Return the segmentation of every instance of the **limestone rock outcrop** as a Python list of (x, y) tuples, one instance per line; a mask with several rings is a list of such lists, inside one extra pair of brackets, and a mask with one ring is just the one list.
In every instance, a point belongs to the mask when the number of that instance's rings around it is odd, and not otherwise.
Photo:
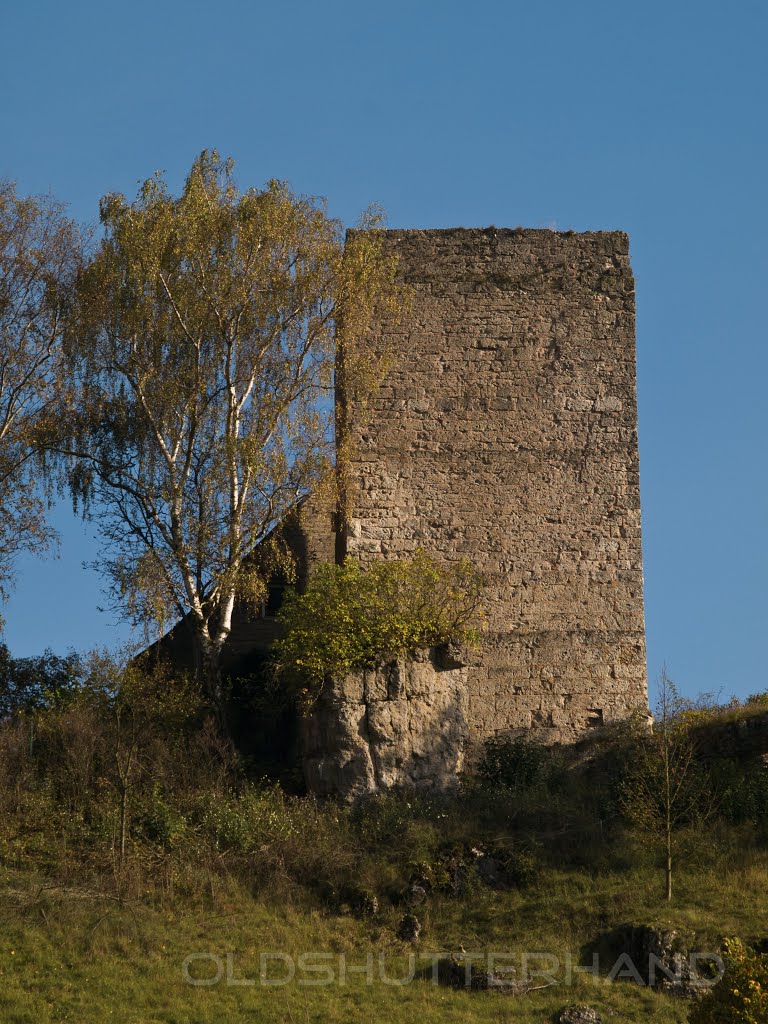
[(455, 786), (463, 766), (468, 733), (467, 718), (467, 668), (454, 652), (436, 648), (409, 657), (393, 659), (369, 670), (351, 674), (342, 679), (328, 682), (303, 724), (304, 773), (309, 790), (321, 796), (337, 796), (348, 800), (400, 786), (443, 790)]

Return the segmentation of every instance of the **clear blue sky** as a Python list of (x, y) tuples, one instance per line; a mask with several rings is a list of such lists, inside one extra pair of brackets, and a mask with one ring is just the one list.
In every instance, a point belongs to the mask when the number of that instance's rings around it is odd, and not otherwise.
[[(177, 185), (200, 149), (211, 146), (236, 158), (240, 185), (260, 184), (270, 177), (287, 178), (297, 190), (328, 196), (333, 212), (349, 223), (373, 200), (384, 204), (392, 227), (511, 226), (628, 230), (637, 282), (640, 440), (649, 664), (652, 679), (664, 664), (683, 690), (745, 694), (768, 688), (766, 666), (768, 483), (766, 479), (766, 281), (768, 269), (767, 9), (764, 3), (620, 2), (518, 0), (349, 2), (136, 0), (132, 3), (20, 0), (4, 5), (0, 46), (0, 175), (16, 179), (23, 192), (53, 191), (81, 219), (96, 220), (99, 195), (117, 189), (133, 196), (138, 181), (159, 168)], [(125, 633), (101, 605), (98, 576), (80, 566), (95, 553), (86, 531), (61, 508), (56, 517), (64, 542), (58, 562), (22, 561), (20, 582), (6, 611), (6, 638), (16, 655), (116, 643)]]

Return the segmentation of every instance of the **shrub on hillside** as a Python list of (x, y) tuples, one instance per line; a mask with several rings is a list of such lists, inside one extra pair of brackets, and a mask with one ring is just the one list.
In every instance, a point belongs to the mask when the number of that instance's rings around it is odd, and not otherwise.
[(241, 793), (217, 797), (208, 801), (201, 816), (200, 826), (204, 834), (212, 840), (218, 850), (246, 854), (265, 848), (299, 834), (301, 830), (301, 819), (295, 804), (285, 796), (279, 786), (247, 786)]
[[(220, 753), (205, 742), (206, 730), (201, 724), (201, 707), (198, 689), (188, 680), (159, 669), (144, 672), (134, 665), (121, 667), (105, 656), (93, 655), (78, 664), (80, 676), (65, 688), (67, 692), (31, 701), (0, 722), (0, 810), (6, 817), (3, 835), (12, 848), (19, 849), (19, 836), (35, 834), (38, 847), (46, 846), (52, 862), (60, 861), (61, 848), (104, 849), (122, 862), (134, 838), (172, 846), (183, 828), (183, 811), (173, 806), (177, 796), (189, 790), (191, 776), (199, 786), (215, 780)], [(47, 655), (41, 660), (56, 665), (60, 660)], [(44, 691), (37, 685), (25, 689), (42, 695)]]
[(768, 955), (758, 953), (746, 946), (737, 938), (725, 939), (724, 948), (726, 969), (724, 977), (698, 1002), (692, 1008), (689, 1014), (689, 1024), (764, 1024), (768, 1019)]
[(718, 764), (715, 772), (723, 817), (732, 824), (741, 824), (749, 821), (761, 835), (768, 836), (768, 765), (757, 759), (745, 762), (722, 759)]
[(513, 789), (527, 789), (544, 779), (551, 757), (551, 751), (526, 736), (494, 736), (485, 741), (477, 767), (477, 775), (485, 784)]

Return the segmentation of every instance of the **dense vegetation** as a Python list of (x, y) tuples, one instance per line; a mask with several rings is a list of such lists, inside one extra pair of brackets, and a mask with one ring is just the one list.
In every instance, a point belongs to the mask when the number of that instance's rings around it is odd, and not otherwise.
[[(664, 901), (664, 851), (637, 831), (623, 809), (631, 767), (646, 738), (631, 726), (609, 737), (593, 737), (570, 750), (545, 750), (525, 740), (495, 740), (455, 794), (438, 797), (396, 792), (347, 808), (295, 795), (254, 774), (229, 741), (223, 741), (196, 686), (188, 680), (117, 667), (107, 658), (14, 660), (5, 655), (0, 683), (4, 715), (0, 730), (0, 1019), (11, 1021), (160, 1021), (545, 1020), (568, 1002), (587, 1002), (624, 1020), (686, 1021), (688, 1003), (624, 981), (607, 981), (608, 959), (597, 982), (587, 974), (513, 999), (493, 992), (454, 991), (423, 976), (399, 988), (355, 974), (344, 984), (304, 986), (301, 970), (290, 985), (190, 985), (181, 974), (185, 957), (198, 956), (186, 973), (210, 977), (217, 960), (235, 956), (234, 974), (259, 978), (260, 953), (346, 955), (352, 965), (383, 956), (393, 977), (406, 973), (408, 952), (416, 949), (420, 968), (463, 948), (477, 954), (543, 952), (581, 964), (628, 925), (669, 924), (695, 936), (699, 949), (718, 949), (725, 936), (755, 944), (767, 939), (759, 924), (768, 917), (768, 771), (758, 763), (725, 756), (701, 764), (718, 802), (705, 822), (695, 819), (680, 830), (675, 901)], [(730, 975), (756, 974), (755, 954), (728, 946)], [(397, 938), (404, 915), (415, 915), (424, 929), (415, 947)], [(714, 728), (724, 715), (703, 709), (691, 715), (696, 729)], [(762, 714), (764, 700), (727, 710), (724, 718)], [(711, 1020), (751, 1021), (722, 1012)]]
[(328, 676), (340, 677), (352, 670), (368, 668), (386, 656), (398, 656), (414, 650), (452, 643), (472, 643), (476, 637), (484, 580), (466, 558), (446, 568), (420, 550), (412, 558), (375, 561), (367, 567), (348, 557), (342, 565), (321, 564), (314, 571), (303, 594), (291, 589), (279, 614), (286, 635), (274, 645), (282, 675), (296, 678), (310, 698)]

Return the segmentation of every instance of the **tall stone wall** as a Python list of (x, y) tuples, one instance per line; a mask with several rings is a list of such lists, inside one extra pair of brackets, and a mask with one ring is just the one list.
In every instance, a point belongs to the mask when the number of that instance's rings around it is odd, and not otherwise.
[(361, 560), (405, 556), (420, 547), (446, 562), (467, 555), (489, 578), (484, 639), (468, 672), (468, 724), (472, 740), (505, 730), (534, 729), (546, 740), (567, 741), (589, 728), (647, 707), (635, 390), (634, 289), (624, 232), (569, 233), (489, 229), (481, 230), (388, 231), (385, 244), (399, 254), (402, 278), (411, 291), (410, 308), (398, 322), (383, 318), (371, 332), (370, 345), (391, 349), (394, 363), (371, 402), (367, 420), (353, 407), (348, 425), (352, 437), (351, 510), (342, 548)]

